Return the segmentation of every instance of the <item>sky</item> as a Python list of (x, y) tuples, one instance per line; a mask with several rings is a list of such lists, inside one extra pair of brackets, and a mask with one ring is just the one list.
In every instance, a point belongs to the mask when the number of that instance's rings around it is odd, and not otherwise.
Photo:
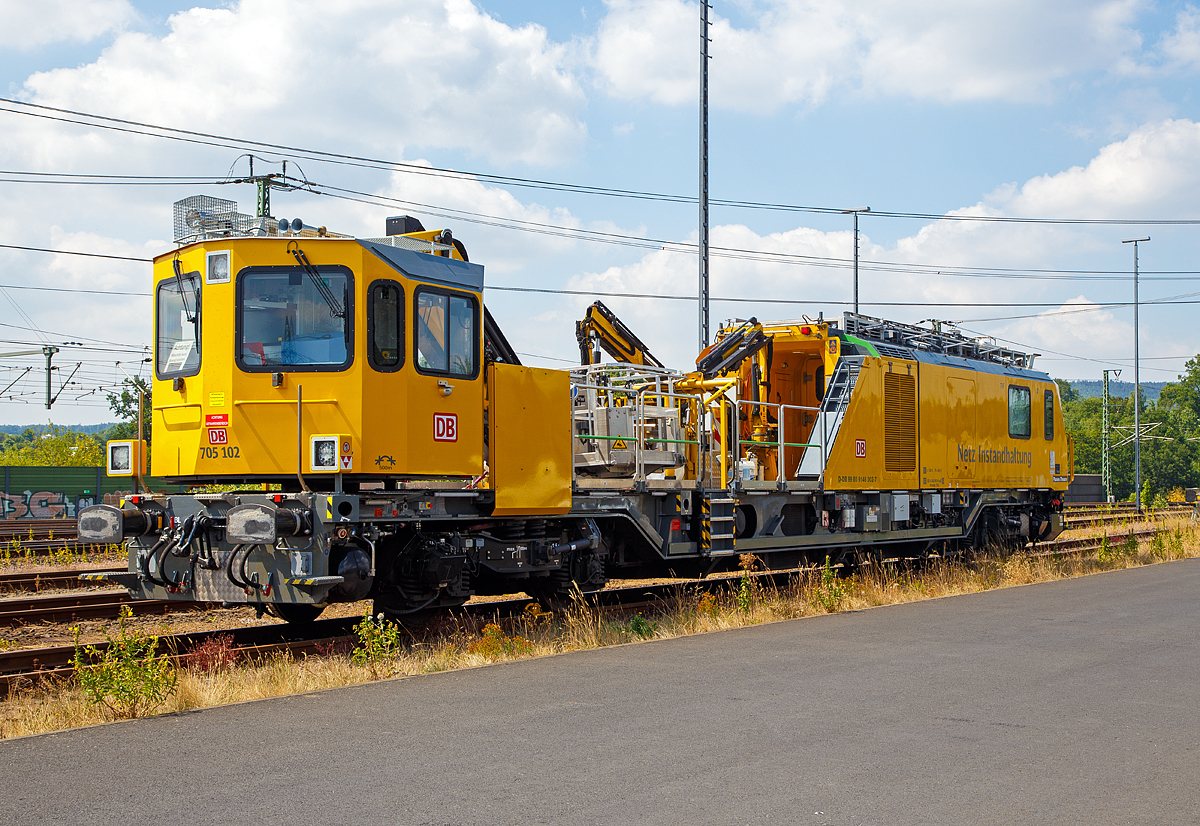
[[(429, 228), (449, 228), (487, 272), (486, 303), (526, 363), (567, 368), (579, 357), (572, 326), (594, 299), (605, 301), (667, 365), (687, 369), (698, 351), (699, 5), (678, 0), (579, 2), (432, 0), (246, 0), (201, 6), (157, 0), (0, 0), (0, 182), (0, 354), (55, 345), (54, 408), (46, 411), (44, 357), (0, 355), (0, 424), (89, 423), (113, 420), (104, 392), (140, 369), (151, 334), (150, 264), (64, 252), (143, 259), (172, 250), (172, 202), (197, 193), (227, 198), (254, 212), (253, 186), (222, 182), (245, 173), (252, 150), (257, 172), (283, 169), (309, 185), (272, 195), (273, 214), (361, 237), (382, 236), (388, 215), (414, 214)], [(727, 320), (839, 317), (853, 299), (853, 222), (842, 210), (871, 207), (860, 221), (860, 312), (906, 322), (939, 319), (1039, 357), (1035, 364), (1059, 379), (1096, 379), (1106, 368), (1134, 374), (1133, 237), (1151, 237), (1139, 246), (1141, 379), (1171, 381), (1200, 350), (1200, 203), (1200, 105), (1192, 91), (1200, 74), (1200, 7), (1186, 3), (995, 0), (989, 3), (786, 0), (716, 0), (711, 10), (710, 152), (712, 330)]]

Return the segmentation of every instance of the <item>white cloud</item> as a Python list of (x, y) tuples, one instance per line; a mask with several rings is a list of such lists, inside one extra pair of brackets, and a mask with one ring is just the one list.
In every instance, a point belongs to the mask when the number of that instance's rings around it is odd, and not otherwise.
[(1190, 4), (1177, 14), (1175, 28), (1163, 36), (1159, 45), (1160, 51), (1170, 63), (1180, 67), (1195, 68), (1200, 65), (1200, 10)]
[[(710, 80), (714, 104), (738, 110), (768, 112), (787, 104), (821, 103), (839, 86), (871, 93), (943, 100), (1049, 100), (1057, 85), (1079, 72), (1132, 71), (1142, 40), (1132, 23), (1140, 0), (1113, 0), (1109, 2), (1017, 0), (984, 4), (929, 0), (901, 3), (879, 0), (840, 4), (792, 0), (761, 0), (745, 4), (754, 25), (740, 29), (718, 15), (712, 16)], [(592, 47), (592, 62), (610, 93), (622, 98), (645, 98), (668, 105), (695, 102), (698, 93), (699, 6), (682, 0), (611, 0)]]
[(1047, 350), (1062, 353), (1082, 353), (1102, 359), (1124, 357), (1132, 350), (1132, 324), (1117, 317), (1098, 303), (1080, 295), (1064, 302), (1061, 306), (1039, 313), (1036, 317), (1018, 320), (1002, 328), (1004, 337), (1025, 342), (1036, 342)]
[(128, 0), (41, 0), (35, 3), (28, 0), (0, 0), (0, 48), (25, 51), (60, 42), (85, 42), (120, 29), (133, 20), (136, 14)]
[(1124, 139), (1107, 145), (1085, 166), (1076, 166), (1062, 172), (1034, 177), (1020, 187), (1008, 186), (993, 193), (985, 200), (1010, 215), (1054, 217), (1118, 218), (1164, 218), (1180, 215), (1191, 218), (1195, 212), (1195, 193), (1200, 185), (1200, 123), (1179, 119), (1146, 124)]
[(250, 135), (292, 145), (314, 142), (327, 146), (394, 153), (403, 145), (463, 150), (499, 162), (554, 163), (572, 157), (586, 137), (586, 128), (578, 116), (584, 96), (568, 67), (568, 49), (549, 41), (543, 27), (530, 24), (515, 29), (493, 19), (466, 0), (448, 0), (444, 3), (374, 0), (335, 4), (306, 0), (243, 0), (227, 9), (194, 8), (171, 16), (169, 33), (162, 37), (133, 32), (121, 34), (94, 63), (35, 74), (25, 84), (25, 97), (41, 103), (220, 133)]

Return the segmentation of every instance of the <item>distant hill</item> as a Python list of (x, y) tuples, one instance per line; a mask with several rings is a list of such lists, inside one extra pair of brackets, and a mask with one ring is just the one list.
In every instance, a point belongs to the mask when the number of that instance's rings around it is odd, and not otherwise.
[[(1079, 393), (1082, 398), (1101, 397), (1103, 392), (1103, 382), (1099, 380), (1071, 380), (1070, 385)], [(1114, 397), (1127, 397), (1133, 394), (1134, 386), (1133, 382), (1115, 381), (1109, 380), (1109, 394)], [(1161, 391), (1169, 382), (1141, 382), (1142, 394), (1148, 400), (1157, 400)]]
[[(112, 422), (108, 423), (86, 425), (82, 424), (68, 425), (60, 425), (68, 430), (91, 434), (97, 433), (112, 427), (117, 423)], [(0, 425), (0, 433), (7, 434), (22, 434), (25, 430), (33, 428), (36, 431), (44, 431), (48, 430), (48, 425)]]

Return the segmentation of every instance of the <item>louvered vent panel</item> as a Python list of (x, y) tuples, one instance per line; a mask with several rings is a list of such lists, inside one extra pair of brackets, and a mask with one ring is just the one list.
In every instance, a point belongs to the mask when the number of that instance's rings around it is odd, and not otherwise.
[(884, 405), (885, 471), (894, 473), (914, 471), (916, 466), (916, 405), (915, 380), (912, 375), (889, 373), (884, 375)]

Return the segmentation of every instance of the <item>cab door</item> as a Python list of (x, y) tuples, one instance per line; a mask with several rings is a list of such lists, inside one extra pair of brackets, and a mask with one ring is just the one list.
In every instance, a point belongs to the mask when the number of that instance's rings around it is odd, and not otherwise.
[(482, 312), (479, 294), (435, 285), (417, 284), (411, 296), (413, 348), (412, 370), (408, 384), (408, 458), (406, 472), (419, 475), (475, 476), (483, 472), (483, 448)]

